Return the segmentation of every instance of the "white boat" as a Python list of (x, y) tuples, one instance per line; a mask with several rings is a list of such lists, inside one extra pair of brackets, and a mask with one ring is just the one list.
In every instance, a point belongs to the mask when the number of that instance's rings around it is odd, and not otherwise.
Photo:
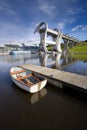
[(31, 51), (27, 51), (22, 50), (18, 51), (12, 51), (8, 54), (12, 55), (25, 54), (31, 54)]
[(10, 75), (12, 79), (12, 80), (16, 85), (22, 89), (23, 89), (31, 93), (34, 93), (39, 91), (43, 88), (44, 88), (47, 82), (47, 79), (45, 78), (41, 75), (37, 74), (37, 73), (30, 70), (28, 70), (18, 66), (14, 66), (16, 67), (12, 67), (10, 70)]

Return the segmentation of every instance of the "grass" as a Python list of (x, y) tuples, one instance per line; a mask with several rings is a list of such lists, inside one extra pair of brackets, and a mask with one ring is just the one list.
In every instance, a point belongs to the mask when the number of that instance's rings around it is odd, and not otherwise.
[(81, 43), (76, 46), (74, 46), (74, 47), (69, 49), (69, 52), (73, 53), (71, 52), (73, 52), (75, 57), (80, 60), (85, 61), (83, 62), (87, 61), (87, 42), (83, 42)]
[(69, 49), (69, 52), (72, 52), (77, 53), (75, 52), (80, 53), (87, 53), (87, 44), (81, 44), (83, 43), (80, 44), (76, 46), (74, 46), (74, 47)]

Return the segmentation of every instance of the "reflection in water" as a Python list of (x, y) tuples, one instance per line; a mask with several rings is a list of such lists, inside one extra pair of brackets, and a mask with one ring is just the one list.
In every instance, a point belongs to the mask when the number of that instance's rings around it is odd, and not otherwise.
[(25, 63), (26, 61), (30, 60), (34, 60), (38, 59), (38, 54), (21, 54), (23, 55), (19, 54), (21, 55), (8, 55), (0, 56), (0, 61), (4, 62), (2, 61), (4, 60), (6, 62), (11, 62), (9, 63), (17, 62), (21, 61)]
[(48, 54), (42, 55), (44, 54), (40, 55), (42, 54), (39, 55), (41, 66), (49, 67), (59, 69), (61, 69), (60, 65), (61, 67), (60, 61), (61, 57), (61, 53), (60, 53), (57, 55)]
[[(53, 68), (66, 71), (69, 72), (70, 72), (82, 75), (87, 75), (87, 63), (85, 58), (85, 60), (81, 60), (80, 62), (79, 57), (79, 55), (75, 55), (67, 53), (61, 53), (63, 54), (60, 53), (58, 54), (41, 54), (39, 55), (39, 59), (41, 66), (50, 67), (48, 68)], [(82, 58), (81, 55), (80, 58)]]
[(85, 92), (83, 93), (82, 91), (78, 91), (78, 90), (72, 88), (65, 85), (66, 86), (61, 89), (59, 88), (54, 87), (56, 88), (51, 87), (53, 86), (51, 85), (50, 84), (49, 91), (52, 93), (54, 93), (59, 96), (77, 105), (86, 107), (87, 110), (87, 93)]
[(8, 65), (8, 67), (16, 65), (27, 64), (27, 63), (32, 64), (39, 64), (38, 59), (39, 61), (38, 54), (23, 54), (21, 55), (8, 55), (0, 56), (0, 67), (5, 66), (7, 67)]
[(65, 67), (77, 62), (77, 59), (75, 57), (71, 57), (73, 56), (67, 53), (62, 53), (64, 54), (60, 53), (58, 54), (39, 54), (39, 58), (41, 66), (49, 67), (61, 70)]
[(46, 88), (43, 88), (42, 90), (36, 93), (31, 96), (31, 104), (33, 104), (41, 100), (47, 93), (47, 92)]
[(47, 93), (47, 92), (46, 88), (44, 88), (40, 91), (33, 94), (31, 94), (27, 92), (24, 92), (26, 91), (19, 89), (21, 88), (17, 88), (17, 85), (16, 87), (14, 83), (13, 82), (12, 87), (14, 92), (20, 97), (28, 103), (31, 104), (33, 104), (41, 100)]

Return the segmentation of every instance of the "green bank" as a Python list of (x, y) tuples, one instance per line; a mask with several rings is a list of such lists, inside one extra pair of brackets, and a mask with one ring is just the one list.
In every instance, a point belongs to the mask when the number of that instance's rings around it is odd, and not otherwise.
[(81, 60), (85, 62), (87, 61), (87, 42), (80, 42), (82, 43), (78, 44), (72, 48), (69, 48), (69, 53), (73, 53), (73, 56), (77, 58), (79, 60)]
[(72, 47), (74, 48), (69, 48), (69, 52), (78, 53), (84, 53), (82, 54), (87, 53), (87, 42), (82, 42), (80, 43), (75, 46)]

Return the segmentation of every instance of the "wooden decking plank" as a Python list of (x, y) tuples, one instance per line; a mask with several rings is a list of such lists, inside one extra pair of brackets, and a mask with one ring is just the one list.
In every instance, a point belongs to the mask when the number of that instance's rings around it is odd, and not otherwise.
[(80, 84), (81, 77), (83, 79), (85, 77), (78, 75), (76, 75), (73, 79), (72, 83), (75, 83)]
[(74, 84), (78, 86), (81, 86), (81, 88), (87, 88), (87, 86), (85, 86), (84, 82), (86, 82), (87, 78), (86, 80), (84, 76), (79, 76), (78, 78), (78, 76), (73, 80), (75, 81), (71, 83)]
[(49, 78), (53, 78), (51, 79), (56, 80), (63, 82), (64, 84), (64, 82), (68, 84), (72, 84), (71, 85), (79, 87), (87, 90), (87, 76), (80, 75), (68, 72), (58, 70), (50, 68), (40, 66), (28, 64), (25, 64), (20, 66), (26, 69), (29, 69), (43, 75)]

